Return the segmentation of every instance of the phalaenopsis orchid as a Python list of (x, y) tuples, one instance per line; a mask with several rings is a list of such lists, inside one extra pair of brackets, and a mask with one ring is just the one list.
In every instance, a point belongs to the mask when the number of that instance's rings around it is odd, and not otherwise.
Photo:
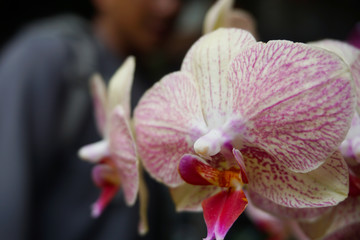
[[(83, 159), (96, 164), (92, 173), (93, 180), (97, 186), (101, 188), (102, 192), (99, 198), (92, 207), (92, 215), (97, 218), (109, 203), (121, 187), (124, 194), (126, 204), (130, 206), (135, 203), (139, 190), (141, 199), (146, 192), (139, 167), (139, 162), (131, 125), (130, 110), (130, 95), (135, 67), (135, 61), (134, 57), (128, 57), (121, 67), (116, 72), (109, 82), (109, 87), (106, 88), (105, 83), (99, 75), (95, 75), (91, 80), (91, 90), (93, 98), (95, 111), (96, 121), (99, 131), (103, 137), (101, 141), (82, 147), (79, 152), (79, 156)], [(146, 200), (140, 199), (141, 211), (140, 216), (139, 232), (143, 234), (147, 232), (146, 205)]]
[(185, 57), (180, 71), (167, 75), (156, 84), (144, 95), (135, 111), (135, 122), (138, 150), (145, 167), (151, 176), (170, 187), (178, 210), (198, 210), (202, 208), (208, 231), (207, 239), (223, 239), (233, 223), (243, 211), (248, 203), (247, 199), (252, 193), (277, 205), (293, 208), (316, 208), (336, 205), (347, 197), (349, 185), (348, 168), (338, 148), (345, 137), (353, 117), (355, 99), (352, 84), (352, 77), (347, 64), (337, 55), (314, 46), (286, 41), (257, 42), (248, 31), (237, 29), (219, 29), (202, 37), (194, 44)]

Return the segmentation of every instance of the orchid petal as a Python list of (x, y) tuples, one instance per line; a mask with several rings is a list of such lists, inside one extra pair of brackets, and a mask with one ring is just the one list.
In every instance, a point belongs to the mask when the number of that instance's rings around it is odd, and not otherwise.
[(232, 123), (235, 127), (229, 129), (228, 134), (238, 134), (243, 140), (243, 144), (254, 145), (265, 150), (275, 158), (279, 163), (296, 172), (306, 172), (316, 169), (329, 157), (343, 140), (349, 127), (353, 112), (354, 96), (351, 85), (351, 76), (345, 63), (335, 55), (329, 52), (303, 44), (286, 41), (272, 41), (265, 44), (259, 43), (238, 55), (231, 64), (230, 75), (234, 92), (233, 111), (235, 116)]
[(243, 185), (241, 178), (241, 174), (239, 169), (238, 171), (232, 170), (223, 170), (221, 171), (203, 162), (200, 158), (195, 155), (186, 154), (182, 158), (179, 165), (179, 172), (184, 181), (190, 184), (195, 185), (209, 185), (211, 184), (220, 187), (229, 188), (231, 187), (236, 188)]
[(176, 187), (183, 182), (177, 170), (178, 165), (181, 158), (185, 153), (193, 153), (193, 145), (196, 139), (204, 133), (207, 129), (202, 114), (196, 87), (191, 77), (185, 73), (177, 72), (166, 76), (159, 82), (152, 87), (142, 98), (135, 111), (135, 123), (137, 142), (139, 149), (139, 153), (145, 167), (152, 177), (172, 187)]
[(277, 218), (270, 214), (254, 206), (250, 200), (249, 202), (249, 203), (245, 211), (246, 215), (252, 220), (259, 229), (269, 234), (270, 235), (268, 239), (279, 240), (283, 240), (288, 239), (289, 232), (288, 227), (287, 225), (289, 220), (287, 220), (287, 222), (282, 221), (281, 219)]
[(179, 186), (175, 188), (170, 188), (171, 196), (176, 207), (176, 212), (189, 211), (202, 211), (201, 205), (202, 201), (216, 194), (221, 191), (221, 188), (212, 185), (208, 186), (197, 186), (188, 184), (184, 184)]
[(292, 208), (283, 206), (276, 203), (266, 198), (255, 192), (251, 190), (247, 192), (252, 204), (258, 208), (266, 212), (278, 217), (283, 218), (292, 218), (298, 220), (309, 220), (314, 219), (318, 217), (331, 210), (331, 207), (306, 208)]
[(248, 177), (247, 179), (246, 169), (243, 156), (242, 156), (241, 152), (237, 149), (233, 148), (232, 152), (236, 160), (239, 165), (241, 176), (242, 182), (246, 184), (248, 183)]
[(235, 29), (219, 29), (202, 37), (194, 44), (185, 57), (182, 65), (181, 70), (186, 72), (190, 72), (199, 87), (199, 92), (205, 121), (206, 121), (209, 128), (215, 128), (220, 126), (229, 111), (229, 107), (232, 99), (231, 94), (232, 93), (227, 74), (230, 61), (242, 51), (252, 45), (256, 43), (256, 42), (252, 35), (245, 30)]
[(357, 97), (357, 103), (356, 108), (358, 113), (360, 114), (360, 50), (344, 42), (333, 40), (327, 39), (329, 40), (324, 40), (310, 43), (310, 44), (330, 51), (335, 53), (343, 59), (348, 65), (352, 74), (355, 86), (356, 93)]
[(347, 166), (340, 153), (337, 151), (329, 158), (319, 168), (308, 173), (298, 173), (290, 171), (285, 166), (281, 165), (272, 157), (262, 150), (253, 148), (253, 149), (242, 150), (245, 161), (247, 174), (249, 179), (249, 188), (264, 197), (269, 199), (277, 204), (294, 208), (325, 207), (335, 205), (347, 197), (349, 188), (349, 178)]
[(106, 95), (107, 97), (106, 87), (104, 81), (100, 75), (98, 74), (94, 74), (96, 75), (93, 75), (90, 81), (90, 87), (93, 99), (93, 102), (95, 110), (95, 115), (97, 127), (99, 132), (103, 135), (104, 135), (106, 126), (107, 116), (106, 110), (107, 102)]
[(332, 209), (332, 210), (329, 214), (325, 214), (320, 218), (315, 221), (308, 222), (304, 222), (300, 223), (301, 228), (311, 239), (318, 238), (329, 240), (332, 239), (354, 239), (359, 236), (360, 218), (360, 197), (353, 198), (349, 197), (338, 205)]
[(358, 222), (353, 224), (347, 225), (340, 229), (337, 229), (336, 232), (333, 233), (326, 236), (323, 240), (334, 240), (345, 239), (343, 240), (350, 239), (358, 239), (360, 236), (360, 223)]
[(205, 34), (215, 30), (221, 27), (225, 27), (226, 25), (226, 18), (230, 12), (235, 1), (231, 0), (218, 0), (207, 12), (205, 16), (203, 28), (203, 33)]
[(129, 56), (122, 65), (116, 72), (111, 79), (109, 83), (109, 88), (108, 103), (109, 101), (108, 111), (110, 111), (118, 105), (122, 105), (124, 109), (125, 117), (130, 119), (130, 98), (131, 90), (135, 68), (135, 57)]
[(103, 140), (98, 142), (90, 144), (89, 144), (81, 148), (78, 153), (79, 157), (84, 160), (94, 163), (96, 163), (105, 158), (109, 156), (110, 156), (109, 149), (109, 144), (107, 140)]
[(108, 185), (102, 188), (102, 192), (98, 200), (93, 204), (92, 209), (92, 215), (94, 218), (99, 217), (105, 208), (113, 198), (119, 189), (119, 186), (112, 185)]
[[(180, 162), (179, 167), (179, 173), (184, 181), (190, 184), (195, 185), (215, 185), (212, 183), (216, 180), (210, 179), (212, 180), (206, 180), (209, 178), (216, 178), (219, 171), (216, 169), (202, 162), (200, 158), (199, 158), (195, 155), (190, 155), (188, 154), (183, 156)], [(201, 173), (206, 173), (207, 177), (203, 177)]]
[(347, 163), (352, 172), (356, 175), (360, 177), (360, 118), (358, 114), (356, 113), (353, 118), (352, 121), (351, 126), (347, 135), (345, 139), (341, 144), (339, 148)]
[(129, 205), (133, 205), (136, 199), (139, 186), (138, 166), (138, 162), (134, 140), (124, 108), (121, 105), (116, 107), (113, 111), (111, 115), (109, 129), (110, 146), (112, 157), (119, 171), (126, 202)]
[(248, 202), (244, 193), (242, 190), (237, 191), (233, 191), (223, 191), (219, 193), (214, 196), (204, 200), (202, 204), (204, 216), (207, 227), (208, 234), (205, 240), (211, 240), (215, 238), (218, 240), (223, 239), (232, 225), (245, 209)]

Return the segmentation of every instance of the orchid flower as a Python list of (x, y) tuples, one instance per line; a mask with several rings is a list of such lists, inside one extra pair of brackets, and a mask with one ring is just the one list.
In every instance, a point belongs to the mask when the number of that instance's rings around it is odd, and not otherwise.
[(253, 37), (257, 35), (255, 19), (251, 15), (251, 14), (244, 10), (240, 9), (233, 9), (234, 0), (219, 0), (215, 2), (207, 12), (205, 16), (203, 27), (203, 33), (205, 34), (215, 30), (222, 27), (227, 28), (240, 28), (248, 31), (253, 34)]
[(336, 55), (324, 50), (304, 44), (287, 41), (271, 41), (267, 43), (257, 43), (251, 34), (246, 31), (238, 29), (219, 29), (200, 38), (191, 48), (185, 57), (180, 71), (167, 75), (151, 88), (143, 97), (135, 110), (135, 128), (139, 153), (145, 167), (152, 177), (172, 188), (172, 194), (178, 210), (198, 210), (202, 207), (208, 231), (207, 239), (223, 239), (231, 226), (247, 205), (247, 197), (243, 190), (255, 192), (261, 196), (279, 205), (297, 208), (332, 206), (345, 199), (348, 193), (348, 171), (347, 166), (337, 148), (344, 138), (349, 127), (354, 111), (354, 94), (351, 85), (351, 75), (346, 64)]
[[(92, 207), (92, 215), (97, 218), (122, 186), (126, 204), (130, 206), (135, 203), (139, 189), (139, 183), (140, 179), (138, 158), (135, 144), (130, 122), (130, 93), (132, 85), (135, 66), (135, 62), (134, 57), (128, 57), (110, 80), (108, 89), (106, 89), (105, 83), (99, 75), (95, 75), (91, 80), (91, 90), (94, 102), (96, 122), (99, 131), (103, 138), (101, 141), (82, 147), (79, 152), (79, 156), (83, 159), (95, 164), (92, 174), (93, 180), (97, 186), (101, 188), (102, 192), (99, 198)], [(146, 226), (144, 226), (144, 217), (141, 218), (142, 230), (139, 232), (146, 232)], [(141, 189), (140, 185), (140, 191), (146, 191)]]

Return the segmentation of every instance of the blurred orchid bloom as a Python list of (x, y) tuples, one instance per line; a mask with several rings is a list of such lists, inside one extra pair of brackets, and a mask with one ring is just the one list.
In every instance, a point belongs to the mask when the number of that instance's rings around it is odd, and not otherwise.
[(268, 234), (268, 240), (285, 240), (290, 238), (290, 236), (296, 235), (297, 239), (307, 239), (302, 232), (298, 230), (299, 234), (294, 234), (293, 231), (297, 226), (295, 221), (291, 219), (285, 220), (278, 218), (254, 206), (250, 201), (245, 211), (246, 214), (250, 219), (255, 224), (257, 228), (264, 232)]
[(223, 239), (231, 226), (247, 205), (247, 198), (243, 191), (245, 187), (276, 204), (296, 208), (333, 206), (345, 199), (348, 193), (349, 176), (347, 166), (337, 148), (345, 136), (354, 112), (354, 94), (351, 85), (351, 75), (346, 64), (336, 55), (318, 48), (288, 41), (271, 41), (267, 43), (257, 43), (249, 32), (238, 29), (219, 29), (202, 37), (194, 44), (185, 57), (180, 71), (167, 75), (150, 89), (143, 97), (135, 110), (135, 126), (138, 150), (145, 167), (152, 177), (172, 188), (172, 195), (178, 211), (187, 210), (201, 210), (201, 203), (208, 230), (207, 239)]
[(93, 170), (93, 179), (96, 185), (103, 189), (99, 198), (93, 206), (92, 213), (93, 217), (98, 217), (120, 188), (122, 187), (127, 205), (133, 205), (136, 201), (139, 185), (138, 159), (133, 135), (130, 124), (130, 92), (133, 80), (135, 65), (135, 61), (134, 57), (129, 57), (117, 71), (110, 80), (108, 89), (106, 89), (105, 83), (99, 75), (95, 75), (91, 80), (91, 87), (94, 103), (96, 120), (99, 132), (102, 134), (104, 140), (82, 147), (79, 152), (79, 156), (83, 159), (96, 164)]
[(289, 208), (277, 205), (268, 200), (252, 194), (251, 199), (257, 202), (256, 206), (249, 204), (246, 210), (247, 215), (251, 218), (260, 229), (269, 233), (272, 239), (287, 239), (290, 233), (298, 239), (319, 239), (326, 240), (349, 239), (357, 239), (360, 233), (360, 179), (350, 173), (350, 188), (348, 197), (337, 205), (332, 207), (316, 208), (305, 208), (299, 209)]
[(352, 45), (358, 48), (359, 50), (360, 48), (360, 22), (356, 23), (356, 24), (348, 37), (347, 41)]
[(256, 23), (253, 17), (248, 12), (241, 9), (233, 9), (234, 4), (234, 0), (219, 0), (213, 4), (213, 5), (207, 12), (204, 20), (203, 29), (204, 34), (208, 33), (222, 27), (227, 28), (240, 28), (249, 31), (252, 35), (256, 37), (257, 35), (256, 27)]

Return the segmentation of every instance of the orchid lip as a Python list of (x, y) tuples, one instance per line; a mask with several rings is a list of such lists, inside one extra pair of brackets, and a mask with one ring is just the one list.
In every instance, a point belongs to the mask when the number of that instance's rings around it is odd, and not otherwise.
[[(247, 178), (244, 178), (245, 169), (239, 169), (233, 167), (227, 170), (220, 170), (213, 167), (203, 162), (201, 158), (195, 155), (185, 154), (181, 160), (178, 169), (180, 174), (184, 181), (190, 184), (195, 185), (212, 185), (223, 188), (227, 188), (236, 190), (240, 190), (247, 181)], [(241, 165), (238, 166), (241, 168)]]

